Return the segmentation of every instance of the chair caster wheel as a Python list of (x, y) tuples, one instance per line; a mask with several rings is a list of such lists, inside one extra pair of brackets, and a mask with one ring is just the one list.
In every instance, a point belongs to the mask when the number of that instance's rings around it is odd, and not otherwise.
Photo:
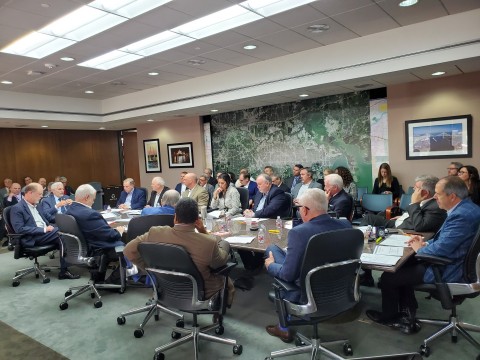
[(8, 245), (8, 249), (9, 251), (13, 251), (14, 250), (14, 246), (12, 245)]
[(42, 281), (43, 284), (46, 284), (50, 282), (50, 278), (44, 278)]
[(241, 345), (235, 345), (233, 348), (233, 354), (237, 355), (241, 355), (243, 351), (243, 346)]
[(123, 287), (118, 290), (119, 294), (123, 294), (126, 290), (126, 289), (127, 288)]
[(68, 309), (68, 303), (64, 302), (62, 302), (59, 306), (60, 310), (64, 310)]
[(120, 325), (124, 325), (126, 322), (126, 318), (124, 316), (121, 316), (117, 317), (117, 324)]
[(153, 358), (153, 360), (164, 360), (165, 358), (164, 354), (162, 353), (156, 353)]
[(136, 329), (134, 332), (134, 336), (135, 338), (139, 338), (143, 337), (144, 333), (144, 330), (142, 329)]
[(35, 274), (35, 276), (38, 280), (39, 277), (39, 274)]
[(160, 318), (158, 314), (156, 314), (155, 316), (154, 314), (154, 319), (155, 321), (159, 321), (159, 317)]
[(455, 335), (452, 335), (451, 338), (451, 342), (453, 343), (457, 343), (458, 339), (459, 338)]
[(429, 347), (425, 345), (421, 345), (419, 349), (419, 351), (422, 356), (429, 357), (431, 353), (430, 347)]
[(18, 281), (13, 281), (12, 284), (13, 287), (16, 287), (20, 285), (20, 282)]
[(353, 354), (353, 350), (352, 346), (348, 343), (344, 343), (343, 346), (343, 350), (344, 354), (348, 356), (352, 356)]
[(184, 328), (184, 320), (182, 319), (178, 319), (176, 322), (176, 327), (183, 328)]
[(102, 302), (98, 300), (98, 301), (95, 302), (94, 305), (95, 308), (101, 308), (103, 304), (102, 303)]
[(64, 296), (67, 297), (71, 295), (72, 295), (72, 291), (70, 290), (69, 290), (65, 292)]
[(181, 337), (181, 333), (173, 331), (172, 331), (171, 335), (172, 339), (179, 339)]
[(224, 332), (224, 327), (221, 325), (219, 325), (219, 326), (215, 328), (215, 333), (218, 335), (222, 335)]
[(304, 343), (306, 342), (303, 342), (297, 335), (295, 338), (295, 345), (298, 347), (307, 345)]

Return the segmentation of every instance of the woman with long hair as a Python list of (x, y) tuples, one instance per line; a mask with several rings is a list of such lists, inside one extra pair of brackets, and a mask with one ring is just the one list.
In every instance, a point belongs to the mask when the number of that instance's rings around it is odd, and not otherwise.
[(357, 188), (356, 184), (353, 180), (353, 177), (349, 169), (345, 167), (341, 166), (340, 166), (335, 169), (335, 173), (336, 173), (342, 177), (344, 190), (349, 194), (355, 199), (357, 198)]
[(387, 194), (391, 193), (393, 195), (393, 199), (399, 198), (401, 194), (400, 195), (401, 190), (400, 185), (396, 177), (392, 175), (391, 169), (389, 163), (382, 163), (379, 168), (378, 175), (375, 180), (372, 193), (375, 194)]
[(475, 167), (470, 165), (462, 166), (458, 172), (458, 176), (464, 181), (468, 189), (469, 195), (472, 201), (476, 204), (480, 206), (480, 182), (478, 169)]
[(241, 213), (241, 207), (240, 196), (238, 191), (234, 186), (230, 186), (231, 180), (231, 176), (227, 173), (222, 173), (217, 177), (218, 187), (214, 192), (211, 205), (210, 207), (225, 211), (225, 215), (230, 215), (232, 216)]

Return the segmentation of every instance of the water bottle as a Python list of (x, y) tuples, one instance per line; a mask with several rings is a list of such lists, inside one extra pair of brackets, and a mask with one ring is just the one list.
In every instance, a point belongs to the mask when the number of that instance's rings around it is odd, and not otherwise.
[(231, 231), (232, 225), (231, 215), (226, 213), (225, 218), (226, 231)]
[(257, 234), (257, 239), (259, 244), (263, 244), (265, 241), (265, 227), (262, 225), (259, 229), (258, 236)]
[(111, 207), (112, 206), (108, 205), (106, 210), (107, 212), (111, 212)]
[(278, 234), (277, 234), (279, 238), (281, 238), (283, 227), (283, 222), (281, 218), (279, 217), (281, 216), (277, 216), (276, 223), (276, 229), (278, 230)]

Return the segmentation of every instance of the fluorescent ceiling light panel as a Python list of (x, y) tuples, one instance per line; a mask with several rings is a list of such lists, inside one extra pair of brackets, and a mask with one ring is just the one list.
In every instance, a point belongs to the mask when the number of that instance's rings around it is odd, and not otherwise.
[(142, 56), (121, 51), (117, 50), (114, 50), (93, 59), (77, 64), (80, 66), (89, 67), (103, 70), (107, 70), (130, 62), (137, 60), (142, 58)]
[(317, 0), (294, 0), (296, 1), (288, 0), (250, 0), (240, 3), (239, 5), (246, 8), (251, 10), (265, 17), (274, 15), (282, 12), (287, 11), (300, 6), (316, 1)]
[(164, 32), (157, 34), (126, 46), (118, 50), (145, 56), (149, 56), (173, 48), (180, 46), (187, 43), (195, 41), (195, 39), (190, 37), (185, 36), (169, 31), (164, 31)]
[(92, 7), (119, 15), (128, 18), (132, 18), (142, 14), (167, 3), (173, 0), (97, 0), (92, 2), (88, 6)]

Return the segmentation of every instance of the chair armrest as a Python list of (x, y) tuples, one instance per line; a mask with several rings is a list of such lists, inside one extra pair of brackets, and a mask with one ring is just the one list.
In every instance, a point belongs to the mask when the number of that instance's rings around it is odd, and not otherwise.
[(116, 246), (115, 249), (116, 254), (118, 255), (122, 254), (125, 247), (123, 245), (121, 246)]
[(386, 220), (390, 220), (392, 217), (392, 211), (394, 207), (395, 206), (390, 206), (385, 209), (385, 214)]
[(282, 290), (291, 291), (297, 290), (300, 288), (293, 283), (285, 281), (277, 278), (274, 278), (275, 282), (273, 285), (275, 287)]
[(227, 276), (234, 267), (237, 266), (237, 263), (229, 262), (227, 264), (223, 266), (216, 269), (211, 269), (211, 273), (218, 275), (222, 275)]
[(415, 257), (420, 260), (422, 260), (429, 263), (433, 265), (447, 265), (452, 263), (453, 261), (450, 259), (430, 255), (422, 254), (416, 254), (416, 256)]

